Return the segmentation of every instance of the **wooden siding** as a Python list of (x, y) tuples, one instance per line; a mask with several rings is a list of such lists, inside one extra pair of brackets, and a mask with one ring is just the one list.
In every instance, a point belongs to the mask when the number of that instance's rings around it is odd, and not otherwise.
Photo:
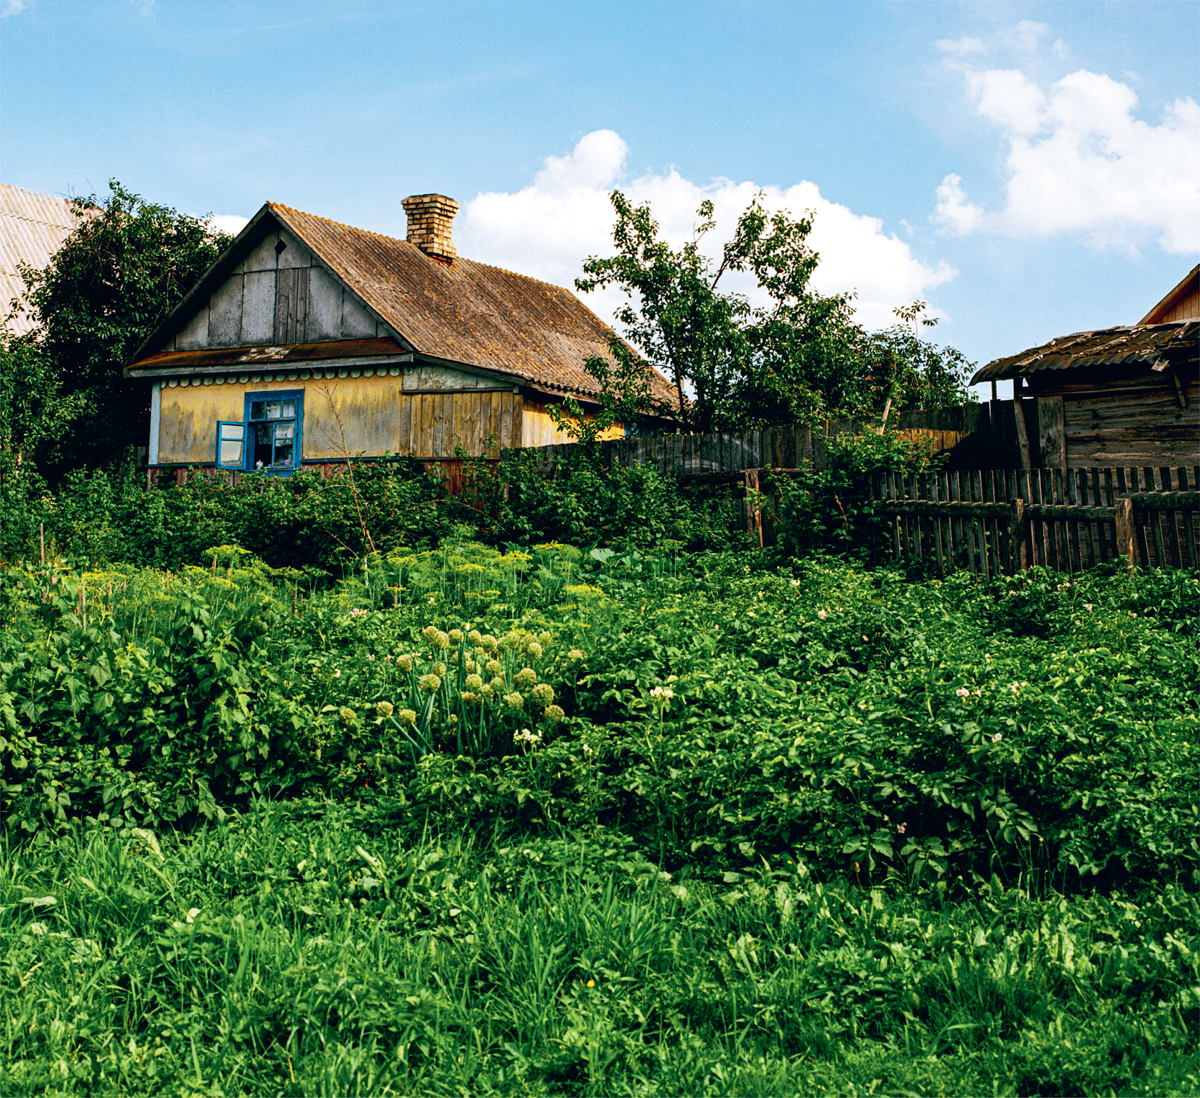
[(1182, 298), (1163, 314), (1158, 323), (1166, 323), (1200, 318), (1200, 286)]
[(311, 251), (284, 229), (270, 233), (193, 314), (163, 350), (182, 351), (244, 346), (281, 345), (390, 336), (390, 328), (378, 322), (353, 293), (327, 272)]
[(496, 458), (500, 450), (520, 446), (522, 436), (523, 400), (519, 393), (495, 390), (490, 392), (454, 391), (400, 394), (398, 398), (399, 436), (395, 452), (425, 459), (453, 459), (456, 447), (461, 447), (468, 455), (483, 456), (484, 444), (492, 436), (495, 441), (486, 456)]
[[(498, 375), (477, 373), (429, 363), (417, 363), (405, 370), (404, 390), (414, 392), (495, 389), (504, 387), (504, 378)], [(510, 385), (515, 389), (519, 383), (518, 379), (512, 379)]]
[(1173, 386), (1160, 385), (1154, 389), (1131, 390), (1062, 398), (1063, 422), (1065, 434), (1065, 466), (1177, 466), (1195, 463), (1200, 446), (1200, 385), (1190, 385), (1185, 392), (1188, 407), (1182, 407)]

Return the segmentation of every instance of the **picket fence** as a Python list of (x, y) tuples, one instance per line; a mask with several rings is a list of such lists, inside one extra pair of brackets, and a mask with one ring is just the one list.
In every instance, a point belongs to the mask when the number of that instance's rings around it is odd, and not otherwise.
[(1173, 566), (1197, 568), (1200, 551), (1200, 466), (1169, 468), (1095, 468), (1012, 470), (946, 470), (915, 475), (881, 474), (875, 477), (872, 494), (890, 527), (890, 545), (885, 558), (917, 557), (939, 573), (965, 568), (980, 576), (1011, 574), (1037, 564), (1072, 573), (1118, 559), (1145, 567)]

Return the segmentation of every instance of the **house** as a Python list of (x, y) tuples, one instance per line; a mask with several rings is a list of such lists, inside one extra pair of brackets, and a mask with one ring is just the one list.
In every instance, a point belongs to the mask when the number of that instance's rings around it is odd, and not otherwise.
[(77, 224), (70, 200), (12, 185), (0, 184), (0, 320), (9, 334), (26, 335), (33, 327), (33, 317), (18, 307), (23, 304), (25, 287), (18, 269), (20, 263), (39, 270), (45, 267)]
[(1200, 465), (1200, 269), (1198, 265), (1136, 325), (1076, 333), (989, 363), (975, 374), (970, 383), (1012, 379), (1017, 403), (1017, 429), (1021, 444), (1023, 465), (1062, 469), (1069, 467), (1176, 467)]
[[(476, 456), (508, 447), (530, 447), (564, 440), (548, 410), (570, 394), (594, 409), (599, 386), (583, 367), (586, 357), (605, 354), (610, 329), (566, 289), (457, 256), (450, 229), (459, 204), (444, 196), (429, 193), (404, 199), (408, 238), (398, 240), (267, 202), (191, 292), (148, 339), (125, 369), (125, 377), (152, 381), (149, 465), (154, 468), (197, 466), (285, 473), (354, 456), (409, 455), (428, 462), (454, 459), (457, 448)], [(669, 403), (674, 392), (664, 377), (654, 375), (654, 396)]]

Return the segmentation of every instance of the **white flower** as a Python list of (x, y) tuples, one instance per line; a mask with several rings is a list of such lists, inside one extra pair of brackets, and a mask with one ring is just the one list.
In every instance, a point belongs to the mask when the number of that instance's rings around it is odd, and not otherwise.
[(970, 692), (966, 687), (956, 690), (956, 696), (961, 697), (965, 697), (969, 696)]
[(1002, 734), (998, 732), (993, 736), (991, 738), (991, 742), (996, 743), (1002, 741)]
[(350, 612), (350, 617), (359, 617), (367, 614), (367, 610), (362, 608), (353, 608)]
[(658, 699), (669, 700), (674, 697), (673, 691), (669, 688), (665, 688), (657, 686), (650, 690), (651, 697)]
[(824, 609), (820, 609), (817, 613), (817, 617), (823, 621), (827, 616), (827, 611)]
[(1084, 605), (1086, 611), (1091, 612), (1093, 609), (1093, 603), (1085, 603)]

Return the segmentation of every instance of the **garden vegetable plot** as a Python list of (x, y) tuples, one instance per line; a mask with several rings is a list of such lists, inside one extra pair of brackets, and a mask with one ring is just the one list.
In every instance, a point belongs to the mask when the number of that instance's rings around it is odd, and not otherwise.
[(781, 571), (753, 553), (654, 557), (551, 545), (521, 554), (465, 544), (369, 560), (360, 574), (331, 591), (303, 591), (239, 550), (212, 550), (210, 567), (177, 573), (8, 570), (1, 581), (0, 723), (6, 849), (0, 895), (5, 1014), (2, 1079), (5, 1092), (380, 1093), (806, 1093), (821, 1092), (1194, 1093), (1200, 1085), (1200, 675), (1200, 581), (1193, 573), (1090, 573), (1076, 580), (1036, 569), (989, 586), (963, 577), (923, 584), (821, 560)]

